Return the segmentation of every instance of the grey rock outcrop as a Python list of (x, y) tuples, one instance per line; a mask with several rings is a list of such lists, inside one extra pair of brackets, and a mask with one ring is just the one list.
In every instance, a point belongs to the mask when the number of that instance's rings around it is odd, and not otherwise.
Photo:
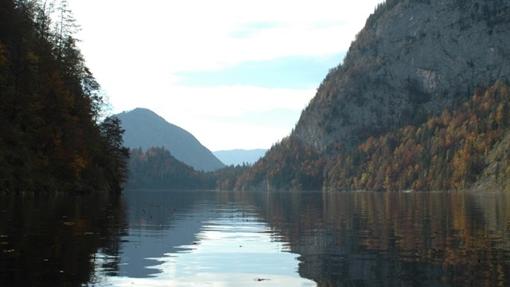
[(466, 100), (476, 88), (493, 84), (497, 80), (510, 80), (510, 0), (392, 0), (380, 5), (352, 44), (343, 64), (332, 70), (321, 85), (316, 96), (305, 110), (291, 136), (299, 139), (320, 151), (324, 151), (333, 144), (352, 147), (367, 137), (377, 135), (410, 124), (417, 124), (447, 108)]

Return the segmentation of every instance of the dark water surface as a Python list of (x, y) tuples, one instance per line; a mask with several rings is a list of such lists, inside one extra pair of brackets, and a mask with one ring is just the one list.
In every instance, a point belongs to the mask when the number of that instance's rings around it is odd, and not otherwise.
[(381, 286), (510, 286), (510, 194), (492, 193), (340, 193), (331, 194), (302, 193), (173, 192), (130, 190), (122, 198), (109, 198), (105, 196), (14, 196), (0, 195), (0, 286)]

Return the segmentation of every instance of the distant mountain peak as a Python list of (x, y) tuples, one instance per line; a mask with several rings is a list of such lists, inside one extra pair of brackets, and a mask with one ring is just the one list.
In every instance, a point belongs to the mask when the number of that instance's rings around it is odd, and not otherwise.
[(131, 110), (122, 112), (117, 116), (123, 115), (127, 115), (128, 114), (134, 116), (141, 116), (149, 118), (150, 117), (166, 123), (171, 124), (165, 119), (164, 118), (153, 111), (147, 108), (138, 107)]
[(122, 121), (122, 127), (126, 130), (124, 136), (125, 145), (130, 148), (141, 148), (145, 150), (154, 147), (163, 147), (170, 151), (174, 157), (198, 170), (209, 171), (215, 170), (223, 167), (224, 165), (220, 160), (213, 155), (213, 153), (204, 146), (189, 132), (167, 121), (150, 109), (144, 108), (136, 108), (130, 111), (120, 113), (116, 116)]

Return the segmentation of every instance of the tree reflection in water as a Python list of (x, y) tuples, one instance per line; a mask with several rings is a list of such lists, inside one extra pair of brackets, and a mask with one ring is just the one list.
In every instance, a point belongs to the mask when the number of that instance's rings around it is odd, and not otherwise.
[(385, 193), (357, 192), (353, 193), (328, 193), (321, 195), (310, 193), (269, 193), (263, 196), (252, 196), (247, 200), (256, 202), (261, 214), (284, 240), (289, 242), (291, 251), (301, 255), (300, 274), (317, 282), (319, 286), (506, 286), (510, 281), (510, 195), (495, 193), (438, 193)]
[(100, 250), (110, 258), (105, 264), (108, 269), (113, 270), (117, 268), (119, 245), (119, 239), (125, 227), (124, 207), (121, 198), (113, 196), (95, 194), (86, 196), (68, 195), (0, 195), (0, 286), (80, 286), (93, 280), (94, 269), (102, 262), (94, 256)]
[[(193, 272), (207, 269), (220, 282), (233, 282), (232, 274), (250, 274), (247, 282), (253, 285), (278, 284), (272, 265), (287, 262), (282, 268), (289, 282), (314, 283), (306, 280), (299, 280), (300, 276), (315, 281), (318, 286), (508, 286), (510, 279), (510, 195), (499, 193), (438, 192), (434, 193), (380, 193), (366, 192), (344, 193), (302, 193), (168, 192), (131, 191), (119, 199), (100, 195), (82, 196), (0, 196), (0, 286), (64, 286), (101, 285), (110, 282), (152, 282), (156, 277), (167, 278), (176, 286), (180, 286), (179, 277), (201, 284), (208, 280)], [(229, 266), (228, 257), (242, 260), (245, 269), (235, 271), (221, 266)], [(240, 231), (252, 238), (268, 238), (244, 244), (236, 241)], [(271, 249), (269, 261), (262, 261), (264, 255), (254, 251)], [(176, 278), (167, 273), (173, 265), (183, 267), (174, 269)], [(258, 282), (252, 278), (276, 279)], [(221, 246), (220, 251), (210, 246)], [(193, 261), (195, 266), (184, 266)]]

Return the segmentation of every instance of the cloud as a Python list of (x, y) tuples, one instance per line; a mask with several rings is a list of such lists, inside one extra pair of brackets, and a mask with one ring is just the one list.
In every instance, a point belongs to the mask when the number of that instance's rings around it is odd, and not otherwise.
[(267, 30), (277, 28), (281, 26), (281, 24), (277, 22), (254, 22), (250, 23), (246, 23), (241, 25), (230, 33), (230, 36), (234, 38), (246, 38), (252, 36), (265, 30)]
[(237, 147), (248, 148), (270, 147), (275, 142), (288, 135), (297, 121), (302, 110), (315, 94), (315, 89), (300, 89), (266, 88), (254, 86), (189, 87), (183, 86), (171, 86), (167, 93), (158, 92), (159, 88), (140, 92), (140, 99), (127, 99), (121, 103), (120, 110), (130, 110), (139, 106), (151, 109), (169, 121), (191, 132), (207, 147), (214, 150), (225, 149), (232, 149)]
[[(120, 58), (128, 63), (137, 57), (166, 66), (169, 71), (182, 71), (209, 68), (217, 69), (247, 61), (265, 61), (283, 57), (305, 55), (313, 56), (337, 54), (347, 49), (355, 34), (363, 25), (367, 16), (372, 12), (378, 0), (369, 0), (352, 2), (327, 0), (307, 1), (294, 1), (284, 0), (274, 1), (264, 0), (254, 1), (220, 0), (213, 1), (197, 0), (178, 1), (156, 0), (149, 0), (142, 2), (130, 0), (88, 1), (70, 0), (79, 21), (83, 25), (82, 34), (84, 50), (92, 62), (97, 58), (118, 62)], [(234, 37), (240, 30), (245, 32), (245, 37)], [(104, 52), (104, 57), (100, 57), (99, 51)]]
[[(263, 116), (265, 112), (272, 110), (294, 111), (296, 119), (313, 95), (327, 69), (337, 65), (358, 31), (363, 27), (365, 20), (380, 0), (349, 1), (327, 0), (306, 1), (274, 0), (243, 1), (235, 0), (189, 0), (185, 1), (147, 0), (142, 2), (133, 0), (69, 0), (82, 29), (78, 37), (82, 40), (80, 44), (88, 64), (110, 99), (114, 113), (139, 106), (153, 109), (170, 121), (190, 130), (211, 149), (266, 147), (288, 133), (294, 125), (287, 124), (288, 117), (272, 117), (273, 121), (286, 123), (285, 132), (267, 124), (252, 125), (242, 113), (249, 112)], [(237, 123), (228, 125), (215, 119), (219, 115), (231, 116), (238, 115)], [(246, 139), (233, 139), (241, 133)]]
[(315, 87), (326, 75), (329, 69), (338, 65), (343, 60), (344, 54), (336, 54), (320, 57), (303, 56), (285, 57), (268, 61), (248, 62), (244, 62), (234, 66), (222, 69), (214, 70), (201, 70), (181, 72), (176, 74), (179, 78), (179, 84), (190, 86), (213, 86), (236, 85), (247, 85), (265, 87), (288, 88), (308, 88)]

